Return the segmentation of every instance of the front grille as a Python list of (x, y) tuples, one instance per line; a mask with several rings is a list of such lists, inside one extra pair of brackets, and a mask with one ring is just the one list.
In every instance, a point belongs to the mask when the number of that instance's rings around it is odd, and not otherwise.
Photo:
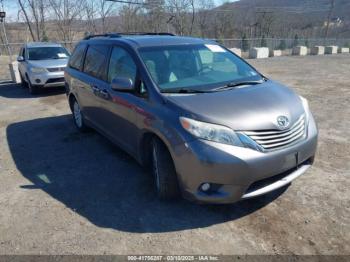
[(61, 78), (55, 78), (49, 79), (46, 83), (46, 84), (51, 83), (64, 82), (65, 80), (65, 78), (63, 77)]
[(60, 72), (65, 70), (65, 67), (58, 67), (56, 68), (48, 68), (47, 70), (50, 72)]
[(278, 130), (268, 130), (252, 131), (248, 131), (242, 132), (248, 136), (252, 139), (264, 149), (267, 151), (276, 149), (287, 146), (296, 142), (304, 137), (306, 131), (305, 120), (305, 115), (302, 115), (290, 128), (282, 131)]

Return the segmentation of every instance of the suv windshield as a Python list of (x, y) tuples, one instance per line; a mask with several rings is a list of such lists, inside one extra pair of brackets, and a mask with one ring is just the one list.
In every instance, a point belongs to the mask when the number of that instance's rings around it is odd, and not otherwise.
[(37, 47), (33, 48), (28, 48), (28, 60), (41, 60), (60, 59), (66, 59), (69, 57), (69, 53), (65, 48), (61, 47)]
[(168, 92), (177, 91), (189, 88), (198, 91), (207, 91), (227, 84), (257, 81), (263, 80), (262, 76), (246, 63), (227, 50), (216, 44), (202, 44), (200, 45), (186, 45), (140, 48), (139, 52), (150, 74), (162, 92)]

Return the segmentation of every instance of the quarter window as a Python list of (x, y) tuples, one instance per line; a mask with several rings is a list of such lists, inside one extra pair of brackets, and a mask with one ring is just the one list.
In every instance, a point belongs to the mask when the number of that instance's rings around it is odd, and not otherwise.
[(81, 44), (76, 47), (70, 59), (69, 64), (70, 67), (75, 69), (80, 70), (82, 65), (83, 58), (86, 45)]
[(84, 72), (92, 76), (100, 79), (105, 80), (105, 75), (107, 60), (109, 50), (108, 46), (100, 45), (92, 45), (88, 48), (87, 52), (84, 65)]
[(122, 48), (118, 47), (114, 47), (112, 51), (112, 52), (109, 65), (108, 76), (108, 81), (110, 82), (116, 77), (124, 77), (129, 78), (135, 83), (137, 71), (137, 68), (135, 63), (133, 59), (129, 53)]

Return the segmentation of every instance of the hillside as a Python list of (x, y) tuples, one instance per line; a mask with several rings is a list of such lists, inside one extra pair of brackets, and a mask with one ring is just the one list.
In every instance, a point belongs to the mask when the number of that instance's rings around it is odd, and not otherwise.
[[(217, 8), (222, 9), (234, 9), (242, 11), (250, 10), (292, 14), (299, 15), (303, 15), (314, 18), (318, 20), (323, 20), (327, 17), (331, 4), (331, 0), (241, 0), (236, 2), (231, 3), (227, 3)], [(339, 17), (343, 20), (350, 21), (350, 0), (336, 0), (334, 9), (332, 17)]]

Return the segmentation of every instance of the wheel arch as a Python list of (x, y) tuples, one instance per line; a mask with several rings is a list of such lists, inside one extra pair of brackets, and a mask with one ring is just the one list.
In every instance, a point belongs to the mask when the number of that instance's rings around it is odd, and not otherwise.
[(152, 153), (151, 155), (152, 147), (152, 141), (153, 139), (157, 139), (162, 143), (164, 144), (170, 155), (175, 166), (175, 163), (172, 150), (170, 150), (170, 146), (161, 135), (157, 134), (154, 132), (148, 130), (144, 132), (140, 140), (139, 147), (139, 160), (140, 164), (146, 167), (149, 167), (152, 159), (151, 160)]
[(71, 111), (73, 111), (73, 102), (76, 101), (77, 101), (77, 100), (76, 96), (72, 93), (71, 92), (68, 96), (69, 108), (70, 106)]

